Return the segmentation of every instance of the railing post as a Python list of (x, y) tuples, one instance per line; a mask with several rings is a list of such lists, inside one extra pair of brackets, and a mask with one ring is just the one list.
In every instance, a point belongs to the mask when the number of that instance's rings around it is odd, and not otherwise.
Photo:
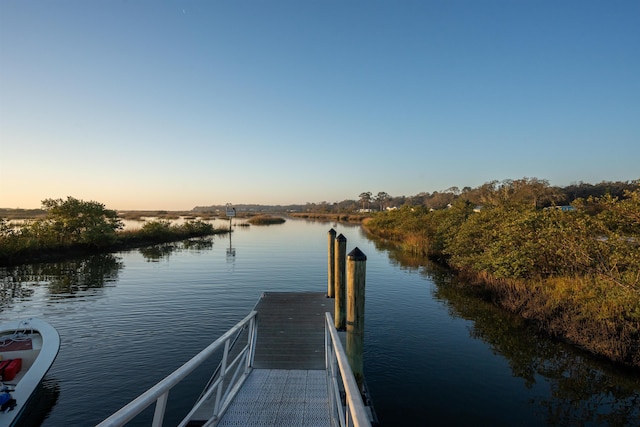
[(328, 287), (327, 296), (330, 298), (334, 298), (335, 293), (335, 244), (336, 232), (333, 228), (328, 231)]
[(355, 378), (361, 391), (363, 390), (363, 381), (364, 377), (363, 368), (364, 315), (365, 301), (366, 255), (357, 247), (347, 255), (347, 290), (346, 353)]
[(248, 340), (247, 345), (249, 354), (247, 355), (245, 368), (245, 372), (248, 373), (251, 368), (253, 367), (254, 363), (255, 350), (256, 340), (256, 326), (255, 317), (251, 317), (249, 324), (248, 335)]
[(158, 398), (156, 402), (156, 406), (154, 411), (154, 415), (152, 423), (152, 427), (162, 427), (167, 404), (169, 391), (167, 391)]
[(335, 328), (338, 330), (344, 330), (346, 326), (346, 288), (345, 273), (346, 243), (346, 238), (341, 234), (336, 238), (335, 261), (335, 314), (334, 312)]
[(219, 376), (220, 380), (216, 394), (215, 402), (214, 407), (214, 415), (219, 417), (220, 402), (222, 394), (224, 383), (224, 379), (226, 375), (227, 363), (227, 359), (229, 352), (230, 345), (229, 344), (230, 339), (227, 339), (225, 342), (224, 350), (220, 367)]

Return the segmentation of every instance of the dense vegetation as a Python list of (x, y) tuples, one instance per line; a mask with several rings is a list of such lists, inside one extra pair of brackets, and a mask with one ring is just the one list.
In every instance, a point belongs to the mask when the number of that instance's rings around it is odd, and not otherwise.
[[(238, 214), (279, 213), (285, 213), (297, 216), (304, 213), (311, 214), (316, 218), (318, 214), (340, 214), (339, 218), (346, 216), (351, 217), (360, 210), (372, 211), (376, 212), (391, 208), (399, 208), (403, 206), (424, 206), (430, 209), (442, 209), (459, 197), (463, 197), (473, 203), (481, 204), (483, 199), (496, 185), (500, 185), (499, 181), (493, 181), (476, 188), (466, 187), (460, 188), (455, 186), (444, 190), (431, 192), (423, 192), (413, 195), (391, 195), (383, 191), (375, 193), (369, 192), (364, 192), (359, 195), (359, 199), (349, 199), (338, 201), (309, 202), (305, 204), (281, 205), (270, 205), (238, 204), (234, 205)], [(559, 205), (567, 205), (577, 198), (599, 197), (608, 194), (614, 197), (623, 197), (625, 191), (633, 191), (637, 186), (637, 181), (619, 181), (615, 182), (605, 181), (595, 184), (580, 182), (565, 187), (549, 186), (546, 181), (534, 179), (525, 180), (546, 187), (546, 192), (553, 194), (553, 199), (539, 200), (540, 208), (554, 204)], [(197, 206), (191, 211), (199, 216), (206, 214), (223, 215), (225, 211), (225, 205), (213, 205), (209, 206)], [(358, 220), (354, 218), (348, 220)]]
[(247, 220), (248, 223), (254, 225), (264, 225), (281, 224), (286, 221), (284, 218), (271, 216), (272, 215), (261, 215), (253, 216)]
[(210, 224), (199, 220), (192, 220), (179, 225), (173, 225), (167, 220), (146, 221), (138, 231), (122, 231), (123, 224), (116, 211), (106, 209), (102, 204), (92, 201), (83, 201), (68, 196), (67, 200), (57, 199), (47, 199), (42, 202), (44, 215), (27, 221), (22, 227), (14, 227), (5, 218), (0, 218), (0, 265), (17, 264), (36, 260), (61, 258), (69, 255), (147, 245), (225, 232), (221, 229), (217, 230)]
[(328, 222), (342, 222), (361, 223), (365, 219), (371, 217), (371, 215), (367, 213), (341, 213), (306, 212), (302, 213), (289, 213), (289, 216), (296, 218)]
[(461, 194), (449, 203), (451, 207), (435, 210), (422, 206), (406, 206), (397, 210), (380, 213), (366, 222), (366, 228), (374, 234), (399, 242), (409, 251), (435, 258), (446, 263), (487, 296), (509, 309), (537, 322), (543, 330), (576, 343), (594, 353), (628, 365), (640, 366), (640, 187), (624, 191), (620, 197), (607, 194), (574, 199), (569, 210), (552, 206), (555, 201), (560, 200), (558, 192), (544, 181), (532, 178), (517, 181), (493, 182), (467, 193), (480, 195), (481, 207)]

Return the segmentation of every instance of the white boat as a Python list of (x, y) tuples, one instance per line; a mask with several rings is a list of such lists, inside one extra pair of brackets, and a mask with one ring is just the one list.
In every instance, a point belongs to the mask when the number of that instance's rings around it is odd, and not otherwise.
[(13, 321), (0, 324), (0, 373), (2, 380), (0, 387), (0, 427), (15, 425), (22, 414), (31, 396), (53, 363), (58, 353), (60, 345), (60, 338), (58, 332), (48, 323), (40, 319), (32, 318)]

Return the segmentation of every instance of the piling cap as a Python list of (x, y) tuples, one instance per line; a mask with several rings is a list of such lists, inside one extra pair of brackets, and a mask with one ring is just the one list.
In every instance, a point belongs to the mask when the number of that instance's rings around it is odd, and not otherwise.
[(335, 239), (338, 241), (342, 242), (346, 242), (347, 239), (346, 238), (343, 234), (341, 234)]
[(366, 255), (357, 247), (356, 247), (347, 255), (349, 259), (351, 259), (355, 261), (366, 261), (367, 259)]
[(331, 228), (328, 233), (335, 236), (336, 232), (333, 228)]

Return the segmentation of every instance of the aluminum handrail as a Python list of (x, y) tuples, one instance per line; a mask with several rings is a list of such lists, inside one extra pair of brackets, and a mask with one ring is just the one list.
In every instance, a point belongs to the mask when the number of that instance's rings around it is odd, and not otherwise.
[[(334, 324), (333, 316), (329, 313), (325, 313), (325, 347), (326, 367), (328, 378), (328, 386), (330, 405), (333, 418), (337, 417), (338, 426), (371, 427), (371, 422), (366, 409), (357, 383), (350, 366), (339, 336)], [(345, 400), (343, 404), (340, 392), (342, 385), (345, 395)]]
[[(229, 349), (229, 341), (233, 338), (244, 328), (249, 326), (248, 340), (246, 346), (247, 351), (243, 351), (246, 361), (246, 368), (249, 369), (252, 364), (255, 338), (255, 321), (256, 311), (253, 311), (232, 328), (179, 368), (115, 413), (100, 423), (97, 427), (118, 427), (123, 426), (155, 402), (156, 406), (152, 426), (162, 426), (167, 401), (170, 390), (184, 379), (194, 370), (213, 355), (220, 347), (225, 346), (223, 358), (226, 362)], [(231, 383), (228, 388), (236, 388)], [(243, 381), (247, 376), (242, 376)]]

